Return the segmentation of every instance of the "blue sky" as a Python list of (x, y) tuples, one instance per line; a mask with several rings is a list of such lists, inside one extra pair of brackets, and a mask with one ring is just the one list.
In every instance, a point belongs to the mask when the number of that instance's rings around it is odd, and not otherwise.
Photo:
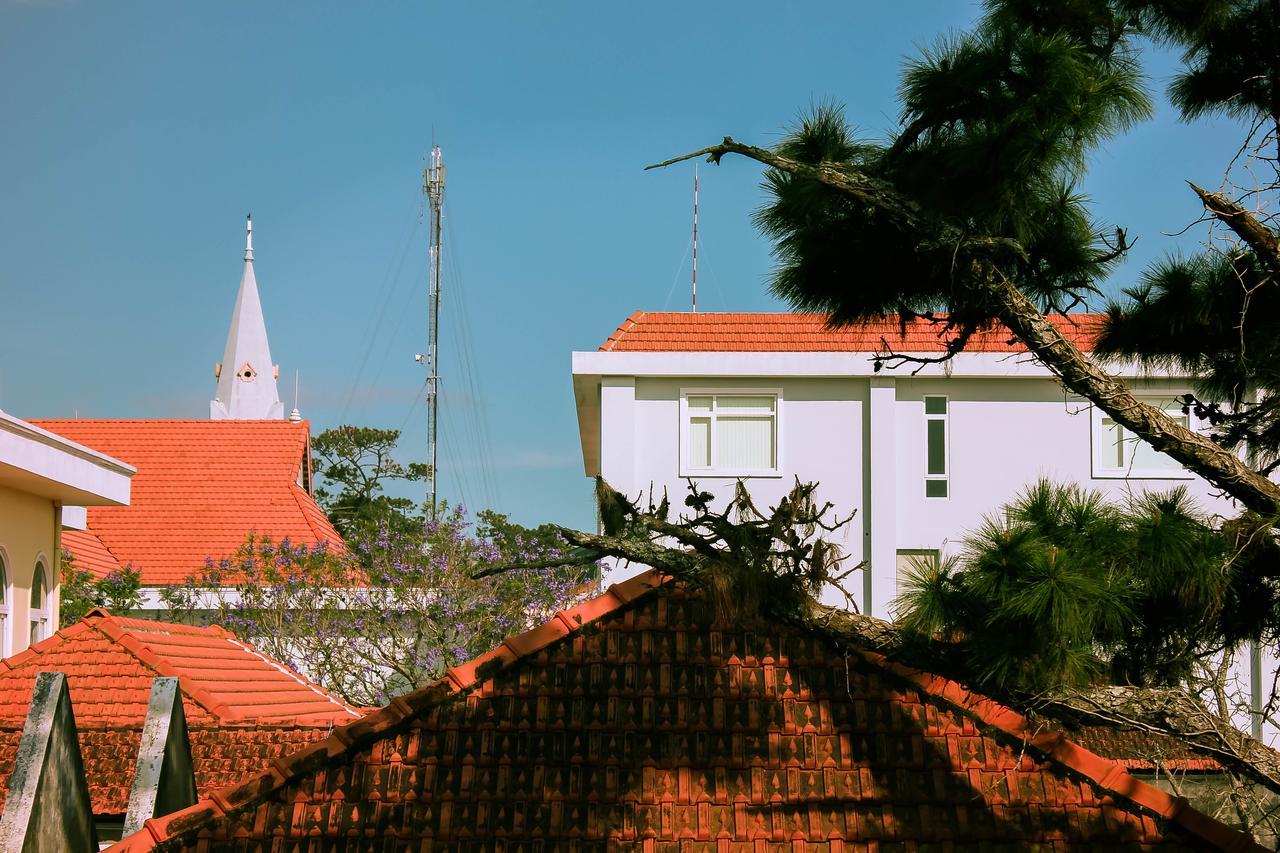
[[(712, 143), (724, 135), (769, 145), (807, 104), (831, 98), (869, 135), (882, 136), (897, 122), (895, 91), (902, 60), (941, 34), (971, 24), (981, 7), (966, 2), (685, 4), (681, 3), (187, 3), (68, 0), (0, 1), (0, 307), (0, 408), (23, 417), (206, 417), (240, 273), (244, 214), (254, 213), (257, 276), (285, 398), (301, 372), (301, 408), (317, 430), (343, 422), (404, 428), (403, 457), (423, 457), (422, 368), (413, 362), (426, 333), (426, 229), (419, 225), (421, 170), (433, 138), (443, 146), (448, 172), (442, 355), (444, 426), (440, 492), (475, 508), (491, 504), (520, 521), (591, 525), (590, 484), (582, 474), (569, 372), (570, 351), (596, 348), (633, 309), (686, 309), (692, 166), (643, 173), (643, 165)], [(1140, 238), (1113, 285), (1130, 285), (1146, 261), (1202, 239), (1200, 232), (1173, 237), (1199, 214), (1185, 179), (1215, 187), (1241, 135), (1225, 123), (1180, 124), (1161, 94), (1177, 57), (1152, 51), (1146, 67), (1160, 98), (1157, 116), (1096, 156), (1086, 186), (1102, 213)], [(701, 166), (700, 307), (706, 310), (783, 310), (767, 292), (768, 246), (749, 222), (761, 199), (757, 166), (728, 159), (721, 167)]]

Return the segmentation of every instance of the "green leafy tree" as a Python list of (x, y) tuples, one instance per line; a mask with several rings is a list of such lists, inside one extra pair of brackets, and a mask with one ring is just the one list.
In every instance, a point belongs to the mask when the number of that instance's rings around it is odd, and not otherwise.
[(113, 614), (127, 614), (142, 606), (140, 574), (130, 565), (100, 577), (77, 567), (73, 555), (64, 549), (62, 555), (59, 600), (59, 627), (66, 627), (79, 621), (93, 608), (102, 608)]
[(419, 505), (410, 499), (386, 494), (387, 485), (396, 482), (420, 482), (429, 475), (429, 466), (422, 463), (401, 464), (393, 457), (400, 434), (398, 430), (344, 425), (321, 432), (312, 441), (312, 451), (319, 480), (315, 495), (337, 530), (346, 538), (365, 535), (384, 526), (396, 531), (411, 531), (420, 524)]
[[(1280, 509), (1280, 487), (1267, 476), (1266, 454), (1277, 450), (1275, 357), (1280, 330), (1274, 319), (1280, 248), (1270, 211), (1276, 201), (1280, 113), (1280, 19), (1271, 0), (1077, 0), (991, 0), (974, 30), (943, 39), (906, 65), (901, 82), (902, 123), (884, 144), (859, 136), (832, 105), (817, 107), (772, 150), (731, 139), (660, 165), (704, 154), (715, 161), (730, 153), (747, 156), (768, 166), (764, 185), (771, 199), (758, 214), (759, 225), (773, 239), (778, 265), (772, 288), (798, 308), (828, 312), (836, 325), (887, 314), (932, 322), (950, 345), (939, 361), (963, 351), (975, 332), (1002, 324), (1072, 391), (1090, 400), (1125, 428), (1194, 471), (1255, 512), (1271, 517)], [(1139, 398), (1063, 335), (1045, 316), (1094, 299), (1131, 242), (1124, 229), (1104, 222), (1077, 188), (1091, 154), (1152, 111), (1141, 72), (1140, 37), (1151, 35), (1183, 49), (1187, 68), (1173, 83), (1172, 97), (1188, 120), (1218, 111), (1242, 118), (1256, 183), (1212, 193), (1192, 185), (1221, 238), (1207, 256), (1166, 263), (1192, 284), (1180, 290), (1158, 283), (1170, 279), (1157, 268), (1131, 302), (1116, 307), (1104, 351), (1187, 364), (1205, 378), (1206, 401), (1219, 428), (1213, 436), (1198, 434)], [(921, 361), (906, 354), (888, 354), (887, 365)], [(1237, 450), (1243, 442), (1258, 456), (1246, 461)], [(1211, 304), (1218, 316), (1193, 311)], [(1222, 327), (1238, 330), (1230, 342)]]

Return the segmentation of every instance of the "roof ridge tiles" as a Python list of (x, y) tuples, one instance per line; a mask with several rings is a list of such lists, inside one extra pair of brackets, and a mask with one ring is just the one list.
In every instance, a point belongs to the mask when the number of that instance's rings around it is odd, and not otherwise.
[[(329, 736), (284, 757), (273, 760), (267, 770), (248, 776), (236, 784), (212, 790), (194, 805), (161, 819), (146, 835), (137, 832), (110, 848), (118, 853), (149, 850), (179, 834), (195, 832), (217, 817), (257, 805), (295, 779), (366, 746), (418, 714), (478, 685), (491, 676), (487, 663), (501, 670), (552, 645), (600, 618), (617, 612), (676, 579), (652, 569), (609, 588), (601, 597), (556, 614), (547, 622), (516, 637), (510, 637), (492, 651), (448, 670), (443, 678), (396, 698), (389, 704), (355, 720), (335, 727)], [(888, 660), (882, 653), (854, 648), (864, 661), (913, 685), (923, 693), (1007, 737), (1018, 739), (1041, 755), (1101, 789), (1172, 822), (1193, 835), (1223, 850), (1249, 852), (1266, 850), (1248, 835), (1190, 807), (1185, 799), (1168, 794), (1132, 776), (1117, 763), (1101, 757), (1070, 741), (1062, 731), (1049, 733), (1031, 730), (1028, 719), (1011, 708), (967, 689), (954, 680)], [(618, 602), (608, 607), (592, 606), (605, 597)]]

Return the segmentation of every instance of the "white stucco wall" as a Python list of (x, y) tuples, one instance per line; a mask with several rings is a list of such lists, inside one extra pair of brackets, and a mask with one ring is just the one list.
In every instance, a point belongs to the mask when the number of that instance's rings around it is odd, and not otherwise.
[[(1161, 479), (1095, 477), (1092, 463), (1093, 419), (1090, 405), (1067, 394), (1050, 378), (817, 378), (605, 377), (600, 390), (601, 472), (607, 481), (630, 496), (667, 491), (675, 508), (682, 508), (690, 478), (680, 476), (681, 389), (778, 390), (779, 476), (748, 478), (748, 485), (761, 508), (777, 503), (796, 479), (820, 482), (819, 498), (831, 501), (842, 516), (857, 510), (856, 520), (843, 531), (841, 543), (854, 562), (872, 557), (871, 590), (864, 589), (859, 605), (867, 612), (885, 617), (896, 585), (896, 551), (929, 548), (953, 553), (961, 536), (1040, 476), (1099, 489), (1120, 500), (1127, 493), (1185, 485), (1205, 512), (1229, 514), (1231, 505), (1202, 480), (1182, 473)], [(948, 397), (948, 497), (925, 498), (926, 437), (923, 398), (928, 394)], [(699, 487), (727, 501), (737, 478), (698, 476)], [(1134, 381), (1144, 393), (1171, 395), (1187, 389), (1175, 380)]]

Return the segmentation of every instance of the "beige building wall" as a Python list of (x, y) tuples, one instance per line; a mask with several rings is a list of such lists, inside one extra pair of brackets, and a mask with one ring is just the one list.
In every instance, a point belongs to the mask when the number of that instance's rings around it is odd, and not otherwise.
[(58, 598), (58, 582), (60, 574), (60, 539), (59, 510), (55, 502), (47, 498), (0, 486), (0, 555), (5, 571), (4, 606), (0, 611), (4, 623), (1, 653), (6, 656), (18, 653), (30, 645), (32, 629), (31, 593), (33, 578), (38, 564), (44, 566), (47, 604), (40, 636), (49, 637), (57, 628)]

